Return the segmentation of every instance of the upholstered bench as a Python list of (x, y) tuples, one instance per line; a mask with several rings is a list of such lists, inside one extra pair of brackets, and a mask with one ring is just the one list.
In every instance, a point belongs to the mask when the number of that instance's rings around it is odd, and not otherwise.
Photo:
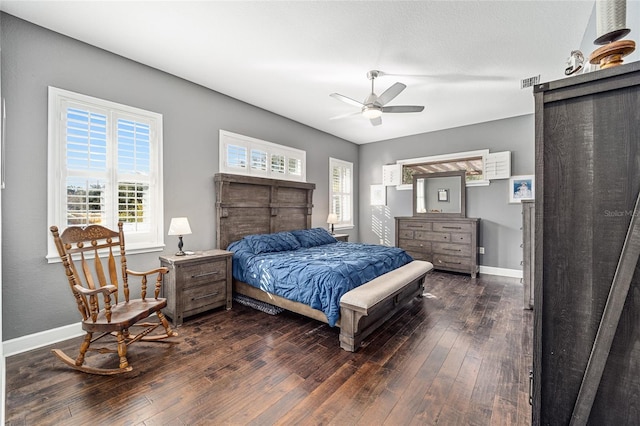
[(364, 339), (381, 324), (392, 316), (405, 304), (414, 297), (423, 295), (425, 275), (434, 268), (430, 262), (416, 260), (406, 265), (387, 273), (344, 294), (340, 300), (341, 312), (339, 325), (341, 330), (340, 335), (340, 344), (343, 349), (354, 352), (358, 349)]

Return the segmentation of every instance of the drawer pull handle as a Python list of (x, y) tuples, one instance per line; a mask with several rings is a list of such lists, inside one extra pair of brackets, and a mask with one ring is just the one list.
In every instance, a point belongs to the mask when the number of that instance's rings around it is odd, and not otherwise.
[(447, 248), (443, 248), (443, 250), (458, 252), (460, 252), (463, 250), (459, 249)]
[(407, 228), (422, 228), (422, 225), (415, 225), (409, 224), (408, 223)]
[(212, 271), (214, 272), (209, 272), (200, 274), (192, 275), (191, 277), (192, 279), (197, 278), (199, 278), (212, 275), (216, 275), (222, 273), (219, 271)]
[(463, 228), (456, 226), (455, 226), (443, 226), (443, 229), (454, 229), (459, 230)]
[(193, 301), (210, 297), (215, 296), (221, 293), (219, 292), (214, 292), (212, 293), (207, 294), (200, 296), (191, 298), (192, 302)]

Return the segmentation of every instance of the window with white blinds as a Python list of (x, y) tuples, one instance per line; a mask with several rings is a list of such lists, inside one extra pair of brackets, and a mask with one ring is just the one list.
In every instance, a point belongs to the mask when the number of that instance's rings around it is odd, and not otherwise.
[[(87, 226), (96, 223), (116, 230), (119, 220), (124, 223), (128, 252), (155, 250), (161, 249), (163, 245), (162, 172), (162, 116), (159, 114), (51, 87), (49, 93), (49, 194), (48, 215), (49, 223), (63, 229), (69, 226)], [(57, 253), (49, 238), (48, 260), (57, 260)]]
[(330, 180), (330, 213), (334, 213), (337, 215), (339, 222), (336, 227), (342, 227), (353, 226), (353, 164), (346, 161), (330, 158), (330, 168), (329, 172)]
[(306, 182), (306, 155), (305, 151), (226, 131), (220, 129), (219, 168), (220, 172), (273, 178), (278, 179)]

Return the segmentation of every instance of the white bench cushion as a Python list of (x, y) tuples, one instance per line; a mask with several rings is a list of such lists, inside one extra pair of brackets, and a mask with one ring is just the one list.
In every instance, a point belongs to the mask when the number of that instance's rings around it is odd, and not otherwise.
[(340, 302), (349, 305), (367, 309), (403, 288), (407, 284), (411, 282), (432, 269), (433, 267), (432, 263), (418, 260), (415, 260), (399, 268), (389, 272), (346, 293), (341, 297)]

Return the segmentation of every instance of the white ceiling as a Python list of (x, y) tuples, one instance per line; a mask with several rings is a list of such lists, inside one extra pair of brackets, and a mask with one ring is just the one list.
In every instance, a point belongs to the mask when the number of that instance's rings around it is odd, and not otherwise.
[[(520, 89), (520, 79), (541, 75), (541, 82), (562, 78), (570, 51), (579, 48), (595, 1), (252, 1), (13, 1), (1, 0), (0, 9), (25, 20), (194, 82), (219, 92), (347, 140), (360, 144), (532, 113), (533, 109), (532, 88)], [(378, 95), (398, 80), (408, 87), (387, 105), (425, 105), (422, 113), (383, 114), (383, 125), (374, 127), (360, 114), (336, 120), (330, 118), (358, 110), (329, 96), (333, 91), (362, 102), (371, 90), (366, 73), (372, 69), (405, 76), (383, 76), (375, 80)]]

